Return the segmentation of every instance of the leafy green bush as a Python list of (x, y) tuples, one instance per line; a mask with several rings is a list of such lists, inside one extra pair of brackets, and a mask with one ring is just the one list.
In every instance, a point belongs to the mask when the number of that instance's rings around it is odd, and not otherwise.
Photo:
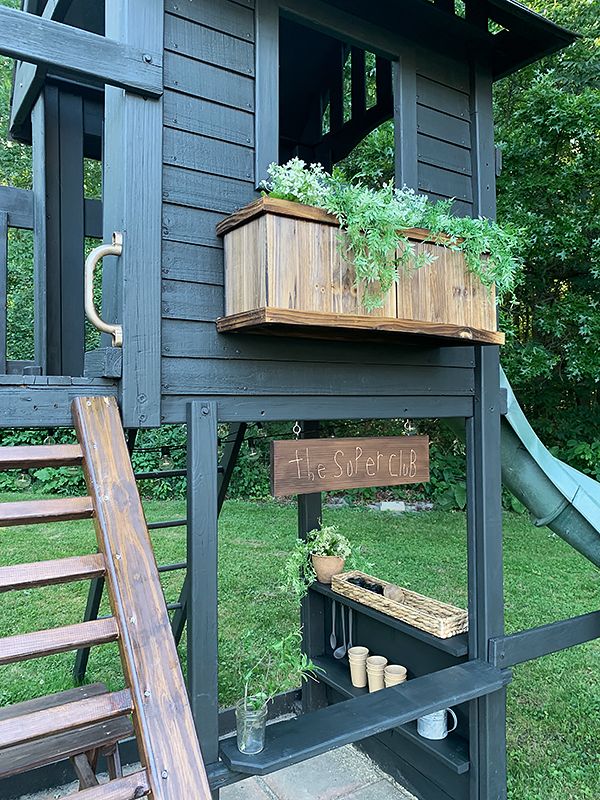
[(329, 175), (320, 164), (306, 165), (304, 161), (294, 158), (284, 165), (271, 164), (269, 168), (270, 179), (263, 186), (270, 196), (320, 207), (337, 217), (345, 234), (338, 239), (343, 257), (353, 262), (357, 282), (365, 286), (364, 304), (367, 309), (380, 307), (386, 294), (398, 278), (399, 271), (426, 268), (436, 257), (427, 252), (416, 253), (404, 231), (414, 227), (430, 230), (432, 243), (444, 238), (444, 246), (463, 252), (467, 267), (488, 287), (495, 286), (499, 300), (512, 293), (517, 283), (521, 264), (518, 254), (520, 243), (517, 227), (509, 225), (502, 228), (493, 221), (481, 218), (456, 217), (451, 214), (452, 200), (433, 202), (426, 196), (406, 187), (395, 189), (391, 182), (375, 188), (366, 185), (358, 178), (353, 182), (347, 182), (339, 169)]

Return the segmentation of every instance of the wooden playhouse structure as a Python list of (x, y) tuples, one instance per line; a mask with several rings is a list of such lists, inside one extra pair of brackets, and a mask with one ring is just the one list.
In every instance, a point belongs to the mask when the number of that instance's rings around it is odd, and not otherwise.
[[(100, 519), (100, 552), (111, 553), (110, 529), (94, 475), (94, 425), (113, 431), (102, 446), (124, 453), (113, 423), (116, 400), (125, 431), (182, 422), (188, 426), (187, 580), (171, 621), (176, 641), (187, 621), (189, 700), (213, 797), (226, 785), (252, 774), (264, 774), (346, 743), (359, 741), (388, 770), (426, 800), (500, 800), (506, 796), (505, 691), (512, 662), (503, 627), (500, 431), (503, 398), (499, 384), (499, 335), (481, 294), (463, 287), (449, 262), (439, 275), (441, 308), (427, 317), (433, 285), (420, 285), (408, 309), (396, 298), (374, 319), (359, 313), (348, 274), (332, 277), (330, 305), (317, 306), (313, 291), (301, 299), (311, 260), (297, 242), (325, 241), (335, 227), (330, 220), (303, 217), (297, 209), (253, 207), (251, 236), (278, 235), (284, 284), (276, 303), (247, 289), (230, 265), (225, 271), (223, 235), (240, 235), (246, 256), (253, 253), (237, 218), (216, 232), (226, 217), (254, 200), (269, 163), (296, 156), (331, 167), (382, 122), (394, 118), (396, 181), (436, 198), (454, 198), (456, 214), (494, 216), (499, 155), (493, 141), (492, 82), (570, 43), (574, 36), (512, 0), (373, 0), (24, 0), (22, 12), (0, 6), (0, 52), (16, 59), (10, 134), (33, 147), (33, 190), (0, 187), (0, 301), (6, 298), (6, 240), (9, 227), (34, 230), (35, 358), (6, 360), (6, 320), (0, 319), (0, 426), (55, 427), (77, 424), (93, 502), (84, 511)], [(467, 431), (469, 632), (443, 640), (337, 596), (354, 610), (361, 638), (408, 660), (413, 680), (384, 694), (359, 696), (327, 653), (325, 623), (331, 616), (332, 591), (317, 586), (303, 605), (304, 649), (327, 673), (302, 691), (302, 715), (270, 727), (267, 748), (257, 756), (244, 756), (220, 736), (232, 717), (219, 711), (217, 685), (217, 529), (219, 513), (247, 422), (299, 419), (304, 437), (318, 437), (320, 419), (461, 418)], [(154, 751), (138, 728), (138, 745), (147, 770), (146, 781), (92, 797), (179, 797), (150, 756)], [(458, 711), (459, 728), (447, 741), (427, 742), (413, 732), (417, 716), (452, 704)], [(120, 577), (89, 562), (82, 576), (93, 579), (85, 620), (95, 620), (104, 579)], [(84, 158), (103, 161), (102, 200), (84, 196)], [(299, 498), (299, 534), (314, 528), (321, 515), (320, 493)], [(144, 696), (134, 678), (131, 697), (122, 698), (121, 713), (143, 713)], [(101, 347), (85, 352), (85, 310), (102, 332)], [(0, 783), (0, 796), (8, 798), (34, 785), (16, 778)], [(4, 465), (46, 463), (51, 454), (38, 453), (6, 458)], [(94, 265), (102, 258), (101, 317), (94, 307)], [(232, 426), (222, 463), (218, 463), (217, 424)], [(83, 274), (85, 238), (102, 242)], [(77, 675), (83, 677), (88, 639), (78, 646)], [(49, 786), (62, 774), (56, 765), (43, 772)], [(278, 711), (290, 709), (297, 692), (279, 699)], [(375, 75), (375, 94), (368, 97), (366, 72)], [(30, 517), (12, 508), (4, 523)], [(319, 296), (329, 293), (321, 275), (314, 284)], [(265, 278), (258, 265), (250, 289)], [(198, 797), (207, 788), (198, 769)], [(138, 501), (127, 476), (132, 508)]]

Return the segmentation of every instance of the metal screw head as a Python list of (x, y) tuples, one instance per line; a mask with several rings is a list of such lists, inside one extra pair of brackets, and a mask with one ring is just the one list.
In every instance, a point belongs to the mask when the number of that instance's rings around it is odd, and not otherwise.
[(168, 777), (168, 772), (167, 770), (163, 770), (161, 773), (161, 777), (164, 779), (167, 779)]
[(151, 692), (149, 690), (145, 690), (144, 693), (144, 697), (149, 698), (151, 696)]
[(142, 57), (145, 64), (151, 64), (152, 62), (152, 57), (150, 54), (146, 53), (144, 53)]

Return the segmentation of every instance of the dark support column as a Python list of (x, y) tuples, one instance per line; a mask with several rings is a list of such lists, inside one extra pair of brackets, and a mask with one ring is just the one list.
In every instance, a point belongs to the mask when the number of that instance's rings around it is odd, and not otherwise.
[[(187, 679), (190, 701), (205, 764), (218, 761), (218, 642), (217, 622), (218, 585), (217, 466), (218, 448), (216, 403), (197, 401), (187, 405), (188, 444), (187, 539), (189, 591), (187, 630)], [(212, 795), (218, 799), (218, 789)]]
[[(223, 452), (222, 461), (217, 480), (218, 486), (217, 513), (220, 513), (226, 497), (229, 485), (245, 435), (247, 427), (246, 423), (239, 423), (230, 426), (229, 436)], [(189, 590), (188, 576), (186, 575), (178, 602), (179, 608), (175, 611), (172, 622), (172, 630), (176, 643), (180, 643), (187, 617)]]
[[(303, 649), (310, 656), (321, 655), (324, 637), (324, 616), (323, 609), (324, 605), (322, 596), (311, 593), (303, 599), (301, 611), (301, 618), (303, 629)], [(300, 538), (305, 539), (308, 532), (319, 526), (322, 516), (322, 493), (311, 494), (298, 496), (298, 533)], [(305, 713), (327, 705), (325, 689), (324, 684), (310, 681), (302, 686), (302, 706)], [(308, 421), (303, 423), (303, 429), (302, 438), (319, 438), (319, 423), (315, 421)]]
[(83, 104), (81, 97), (49, 85), (45, 87), (32, 117), (33, 133), (33, 164), (36, 319), (36, 359), (46, 374), (78, 376), (83, 375), (84, 347), (83, 268), (84, 254)]
[[(488, 660), (488, 643), (490, 639), (504, 634), (503, 564), (500, 451), (500, 417), (499, 352), (497, 347), (477, 346), (475, 350), (475, 396), (474, 417), (467, 419), (468, 546), (469, 568), (469, 655), (471, 659)], [(471, 752), (471, 800), (504, 800), (506, 796), (506, 719), (505, 714), (506, 692), (502, 690), (471, 704), (470, 742)]]
[(397, 61), (392, 63), (393, 94), (394, 104), (395, 159), (395, 182), (398, 187), (405, 185), (416, 190), (418, 186), (417, 125), (417, 105), (416, 62), (414, 48), (403, 46)]
[(0, 212), (0, 374), (4, 374), (6, 370), (7, 350), (7, 291), (8, 269), (8, 214), (5, 212)]

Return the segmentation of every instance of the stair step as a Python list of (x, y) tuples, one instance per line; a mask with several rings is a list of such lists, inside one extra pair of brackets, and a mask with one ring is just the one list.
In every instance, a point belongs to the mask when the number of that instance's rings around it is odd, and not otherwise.
[(46, 522), (52, 522), (85, 519), (90, 518), (94, 512), (91, 497), (59, 498), (58, 499), (23, 501), (4, 503), (0, 503), (0, 527), (34, 524)]
[(15, 469), (28, 469), (46, 467), (74, 466), (81, 465), (83, 458), (81, 448), (77, 443), (72, 445), (52, 445), (28, 446), (0, 447), (0, 470)]
[(113, 693), (109, 693), (11, 718), (0, 722), (0, 748), (22, 744), (118, 717), (129, 715), (134, 710), (129, 689)]
[(510, 681), (510, 673), (500, 671), (485, 662), (475, 660), (420, 677), (394, 687), (344, 701), (296, 718), (271, 725), (267, 728), (265, 749), (255, 756), (239, 753), (235, 736), (221, 742), (221, 756), (229, 768), (242, 773), (264, 775), (334, 749), (406, 724), (426, 714), (463, 703), (499, 690)]
[(126, 777), (115, 780), (101, 786), (81, 791), (77, 794), (77, 800), (134, 800), (147, 796), (150, 792), (146, 771), (142, 770)]
[(106, 619), (91, 621), (58, 628), (28, 633), (0, 639), (0, 666), (11, 663), (44, 656), (52, 655), (77, 649), (81, 647), (103, 644), (115, 641), (119, 638), (118, 625), (113, 617)]
[(0, 568), (0, 593), (13, 590), (37, 587), (95, 578), (105, 574), (105, 563), (104, 558), (100, 553), (84, 556), (74, 557), (49, 561), (15, 565)]

